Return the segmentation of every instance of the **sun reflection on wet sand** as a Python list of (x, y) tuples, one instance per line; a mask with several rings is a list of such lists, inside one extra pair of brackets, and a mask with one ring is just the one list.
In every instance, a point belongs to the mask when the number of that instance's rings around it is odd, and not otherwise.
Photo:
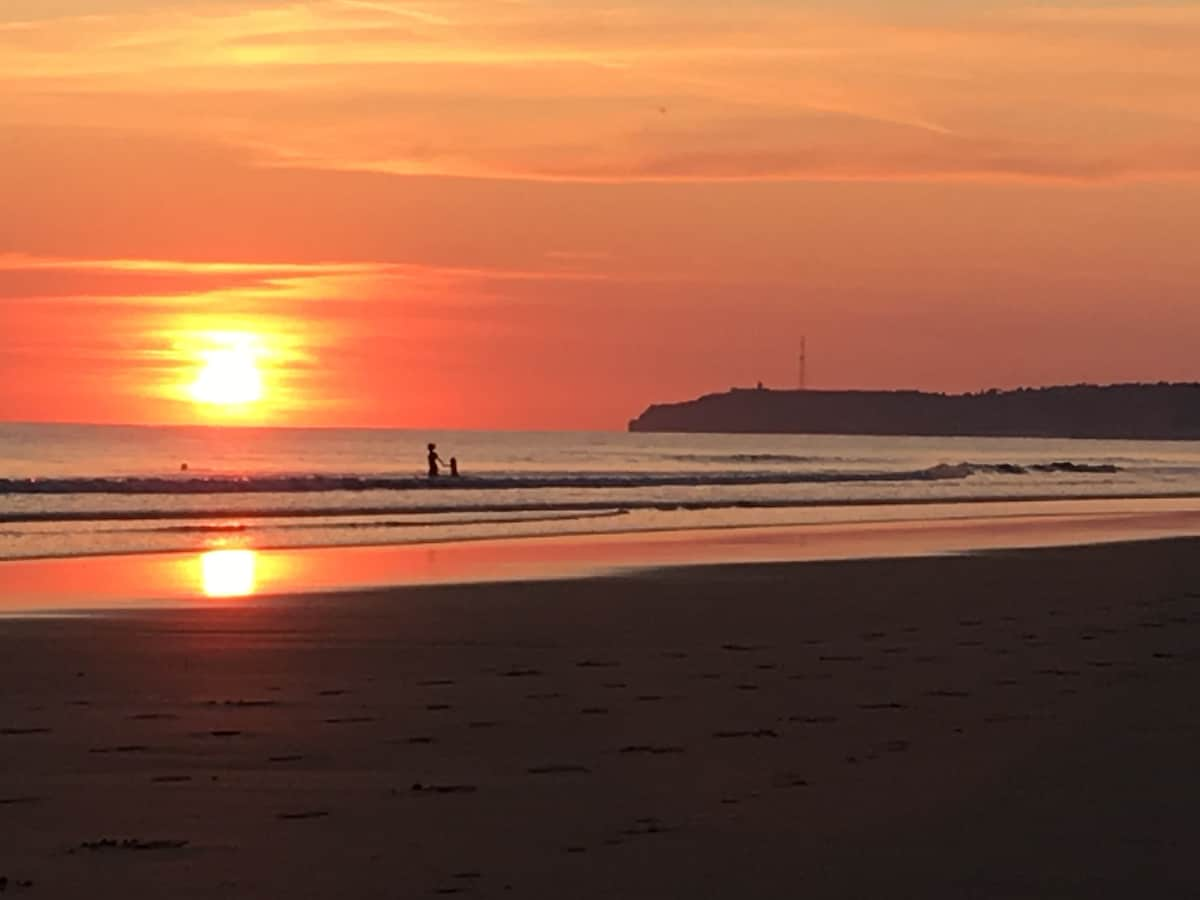
[(256, 591), (257, 555), (255, 551), (246, 549), (221, 549), (204, 553), (199, 557), (201, 586), (205, 596), (215, 598), (251, 597)]
[(964, 518), (939, 521), (845, 523), (722, 530), (475, 541), (451, 544), (274, 550), (219, 548), (197, 553), (0, 562), (0, 616), (23, 612), (112, 609), (163, 606), (211, 605), (220, 599), (251, 603), (278, 596), (390, 586), (567, 577), (638, 568), (705, 563), (738, 563), (913, 556), (1023, 547), (1055, 546), (1200, 534), (1200, 509), (1174, 509), (1170, 511)]

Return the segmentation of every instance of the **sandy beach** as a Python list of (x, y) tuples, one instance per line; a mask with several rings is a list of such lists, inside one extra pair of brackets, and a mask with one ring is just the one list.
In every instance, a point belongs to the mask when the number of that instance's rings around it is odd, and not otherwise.
[(1200, 675), (1200, 540), (1178, 540), (911, 559), (730, 565), (561, 581), (405, 588), (274, 600), (253, 604), (0, 621), (0, 886), (13, 896), (46, 897), (705, 897), (1193, 897), (1200, 893), (1200, 868), (1192, 852), (1200, 791), (1193, 761), (1200, 728), (1193, 706)]

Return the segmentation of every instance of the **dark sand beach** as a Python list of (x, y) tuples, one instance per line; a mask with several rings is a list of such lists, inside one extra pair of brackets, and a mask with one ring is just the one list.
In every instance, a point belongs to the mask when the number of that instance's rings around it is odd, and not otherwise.
[(239, 607), (143, 610), (85, 617), (11, 619), (0, 622), (0, 882), (17, 897), (649, 897), (1193, 897), (1200, 894), (1200, 864), (1195, 859), (1200, 668), (1200, 540), (1177, 540), (930, 558), (715, 566), (563, 581), (413, 588), (275, 600)]

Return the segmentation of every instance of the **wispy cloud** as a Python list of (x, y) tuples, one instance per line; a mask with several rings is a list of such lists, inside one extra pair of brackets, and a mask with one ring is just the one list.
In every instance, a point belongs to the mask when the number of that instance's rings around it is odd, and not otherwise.
[[(1197, 142), (1189, 105), (1200, 90), (1200, 53), (1193, 52), (1200, 19), (1192, 5), (1036, 6), (996, 3), (972, 12), (918, 4), (911, 16), (756, 2), (744, 5), (651, 3), (623, 7), (599, 3), (343, 0), (233, 0), (164, 4), (126, 0), (105, 5), (105, 16), (69, 17), (85, 5), (60, 1), (51, 15), (34, 16), (32, 3), (10, 10), (0, 22), (0, 81), (6, 84), (0, 124), (8, 128), (90, 125), (252, 148), (260, 164), (398, 174), (587, 180), (1021, 177), (1026, 179), (1176, 177), (1195, 173), (1187, 161)], [(755, 123), (738, 141), (729, 140), (729, 122)]]

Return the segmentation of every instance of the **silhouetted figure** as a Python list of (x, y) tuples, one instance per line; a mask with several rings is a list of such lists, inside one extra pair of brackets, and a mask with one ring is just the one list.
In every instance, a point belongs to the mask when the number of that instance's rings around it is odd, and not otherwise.
[(452, 477), (458, 477), (459, 475), (457, 458), (452, 456), (449, 461), (450, 475)]
[(189, 470), (189, 466), (187, 462), (183, 462), (180, 466), (180, 471), (185, 472)]
[(428, 477), (433, 478), (439, 476), (439, 465), (444, 462), (439, 456), (436, 451), (436, 443), (428, 443)]

